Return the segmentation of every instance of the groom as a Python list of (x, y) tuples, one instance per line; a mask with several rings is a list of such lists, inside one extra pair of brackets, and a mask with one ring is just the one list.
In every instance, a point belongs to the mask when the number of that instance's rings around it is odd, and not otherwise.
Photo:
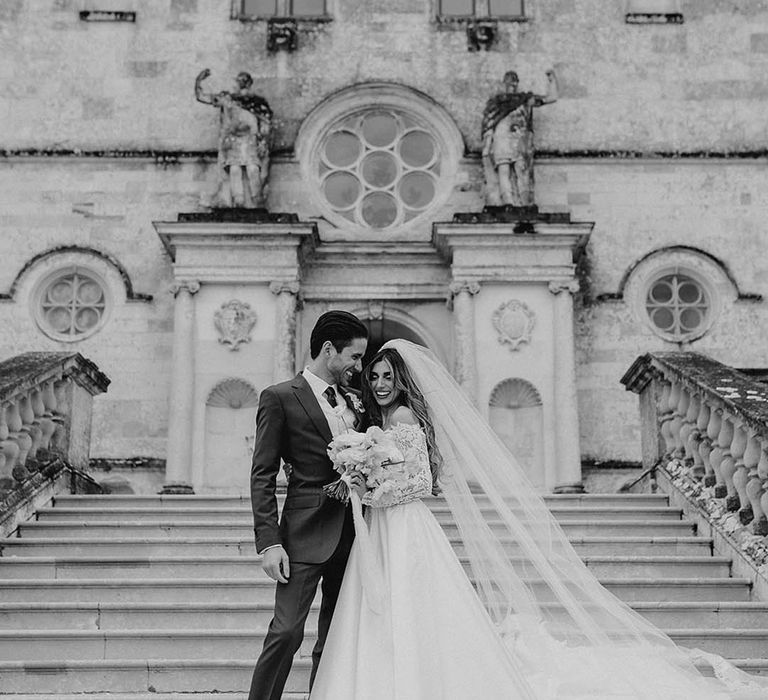
[[(269, 577), (277, 581), (274, 613), (253, 676), (249, 700), (280, 700), (295, 654), (303, 640), (305, 623), (320, 580), (322, 593), (318, 625), (318, 638), (312, 653), (311, 687), (316, 673), (354, 536), (351, 513), (346, 505), (325, 495), (321, 488), (337, 478), (327, 454), (327, 447), (332, 438), (356, 427), (362, 414), (362, 403), (348, 387), (353, 375), (362, 371), (362, 359), (366, 349), (368, 333), (366, 326), (354, 315), (341, 311), (329, 311), (319, 318), (311, 334), (309, 365), (292, 380), (266, 388), (260, 395), (251, 476), (251, 495), (257, 552), (263, 555), (262, 567)], [(291, 465), (285, 502), (279, 523), (276, 496), (276, 480), (281, 460)]]

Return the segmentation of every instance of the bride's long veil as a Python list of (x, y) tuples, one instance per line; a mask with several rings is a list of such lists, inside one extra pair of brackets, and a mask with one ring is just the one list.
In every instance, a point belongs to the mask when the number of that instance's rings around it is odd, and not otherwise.
[[(704, 700), (708, 698), (768, 697), (768, 688), (718, 657), (692, 654), (678, 647), (663, 633), (602, 587), (580, 558), (517, 462), (436, 357), (424, 347), (399, 339), (384, 344), (399, 351), (424, 397), (435, 429), (436, 441), (445, 465), (440, 486), (456, 523), (459, 556), (467, 560), (471, 578), (493, 622), (497, 625), (517, 663), (522, 664), (540, 698), (629, 698), (655, 700)], [(720, 683), (701, 676), (692, 659), (705, 659), (715, 667)]]

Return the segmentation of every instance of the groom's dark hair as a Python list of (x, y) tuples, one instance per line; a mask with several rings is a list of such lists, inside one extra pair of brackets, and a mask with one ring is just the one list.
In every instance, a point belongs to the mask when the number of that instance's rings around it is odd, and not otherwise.
[(321, 315), (317, 321), (312, 331), (310, 341), (310, 355), (312, 359), (317, 358), (324, 343), (330, 341), (338, 353), (346, 347), (350, 345), (355, 338), (368, 338), (368, 329), (357, 317), (348, 312), (337, 310), (332, 310)]

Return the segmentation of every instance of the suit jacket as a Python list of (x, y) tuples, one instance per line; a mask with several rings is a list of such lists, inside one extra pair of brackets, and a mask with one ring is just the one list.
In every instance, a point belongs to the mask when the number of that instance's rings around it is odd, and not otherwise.
[[(251, 498), (257, 552), (276, 544), (282, 544), (291, 560), (306, 563), (321, 563), (329, 559), (338, 545), (347, 511), (347, 505), (325, 495), (321, 488), (339, 478), (327, 454), (328, 444), (333, 437), (327, 421), (308, 383), (300, 373), (294, 379), (264, 389), (260, 395), (251, 472)], [(279, 523), (276, 496), (276, 481), (281, 459), (292, 465), (286, 499)]]

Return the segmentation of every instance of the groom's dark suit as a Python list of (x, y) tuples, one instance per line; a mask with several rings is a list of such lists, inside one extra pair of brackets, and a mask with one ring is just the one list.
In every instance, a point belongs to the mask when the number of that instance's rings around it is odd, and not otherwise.
[[(290, 576), (287, 584), (277, 583), (274, 617), (270, 625), (253, 677), (249, 700), (280, 700), (295, 653), (303, 640), (305, 622), (319, 582), (322, 577), (322, 599), (318, 625), (318, 640), (313, 651), (312, 680), (322, 651), (354, 535), (350, 510), (342, 503), (325, 495), (321, 488), (337, 478), (327, 454), (327, 447), (332, 438), (331, 430), (316, 397), (305, 378), (301, 374), (292, 380), (264, 389), (260, 396), (251, 474), (251, 495), (257, 552), (262, 552), (271, 545), (282, 544), (290, 560)], [(279, 524), (275, 493), (277, 476), (281, 459), (292, 466), (286, 498)]]

